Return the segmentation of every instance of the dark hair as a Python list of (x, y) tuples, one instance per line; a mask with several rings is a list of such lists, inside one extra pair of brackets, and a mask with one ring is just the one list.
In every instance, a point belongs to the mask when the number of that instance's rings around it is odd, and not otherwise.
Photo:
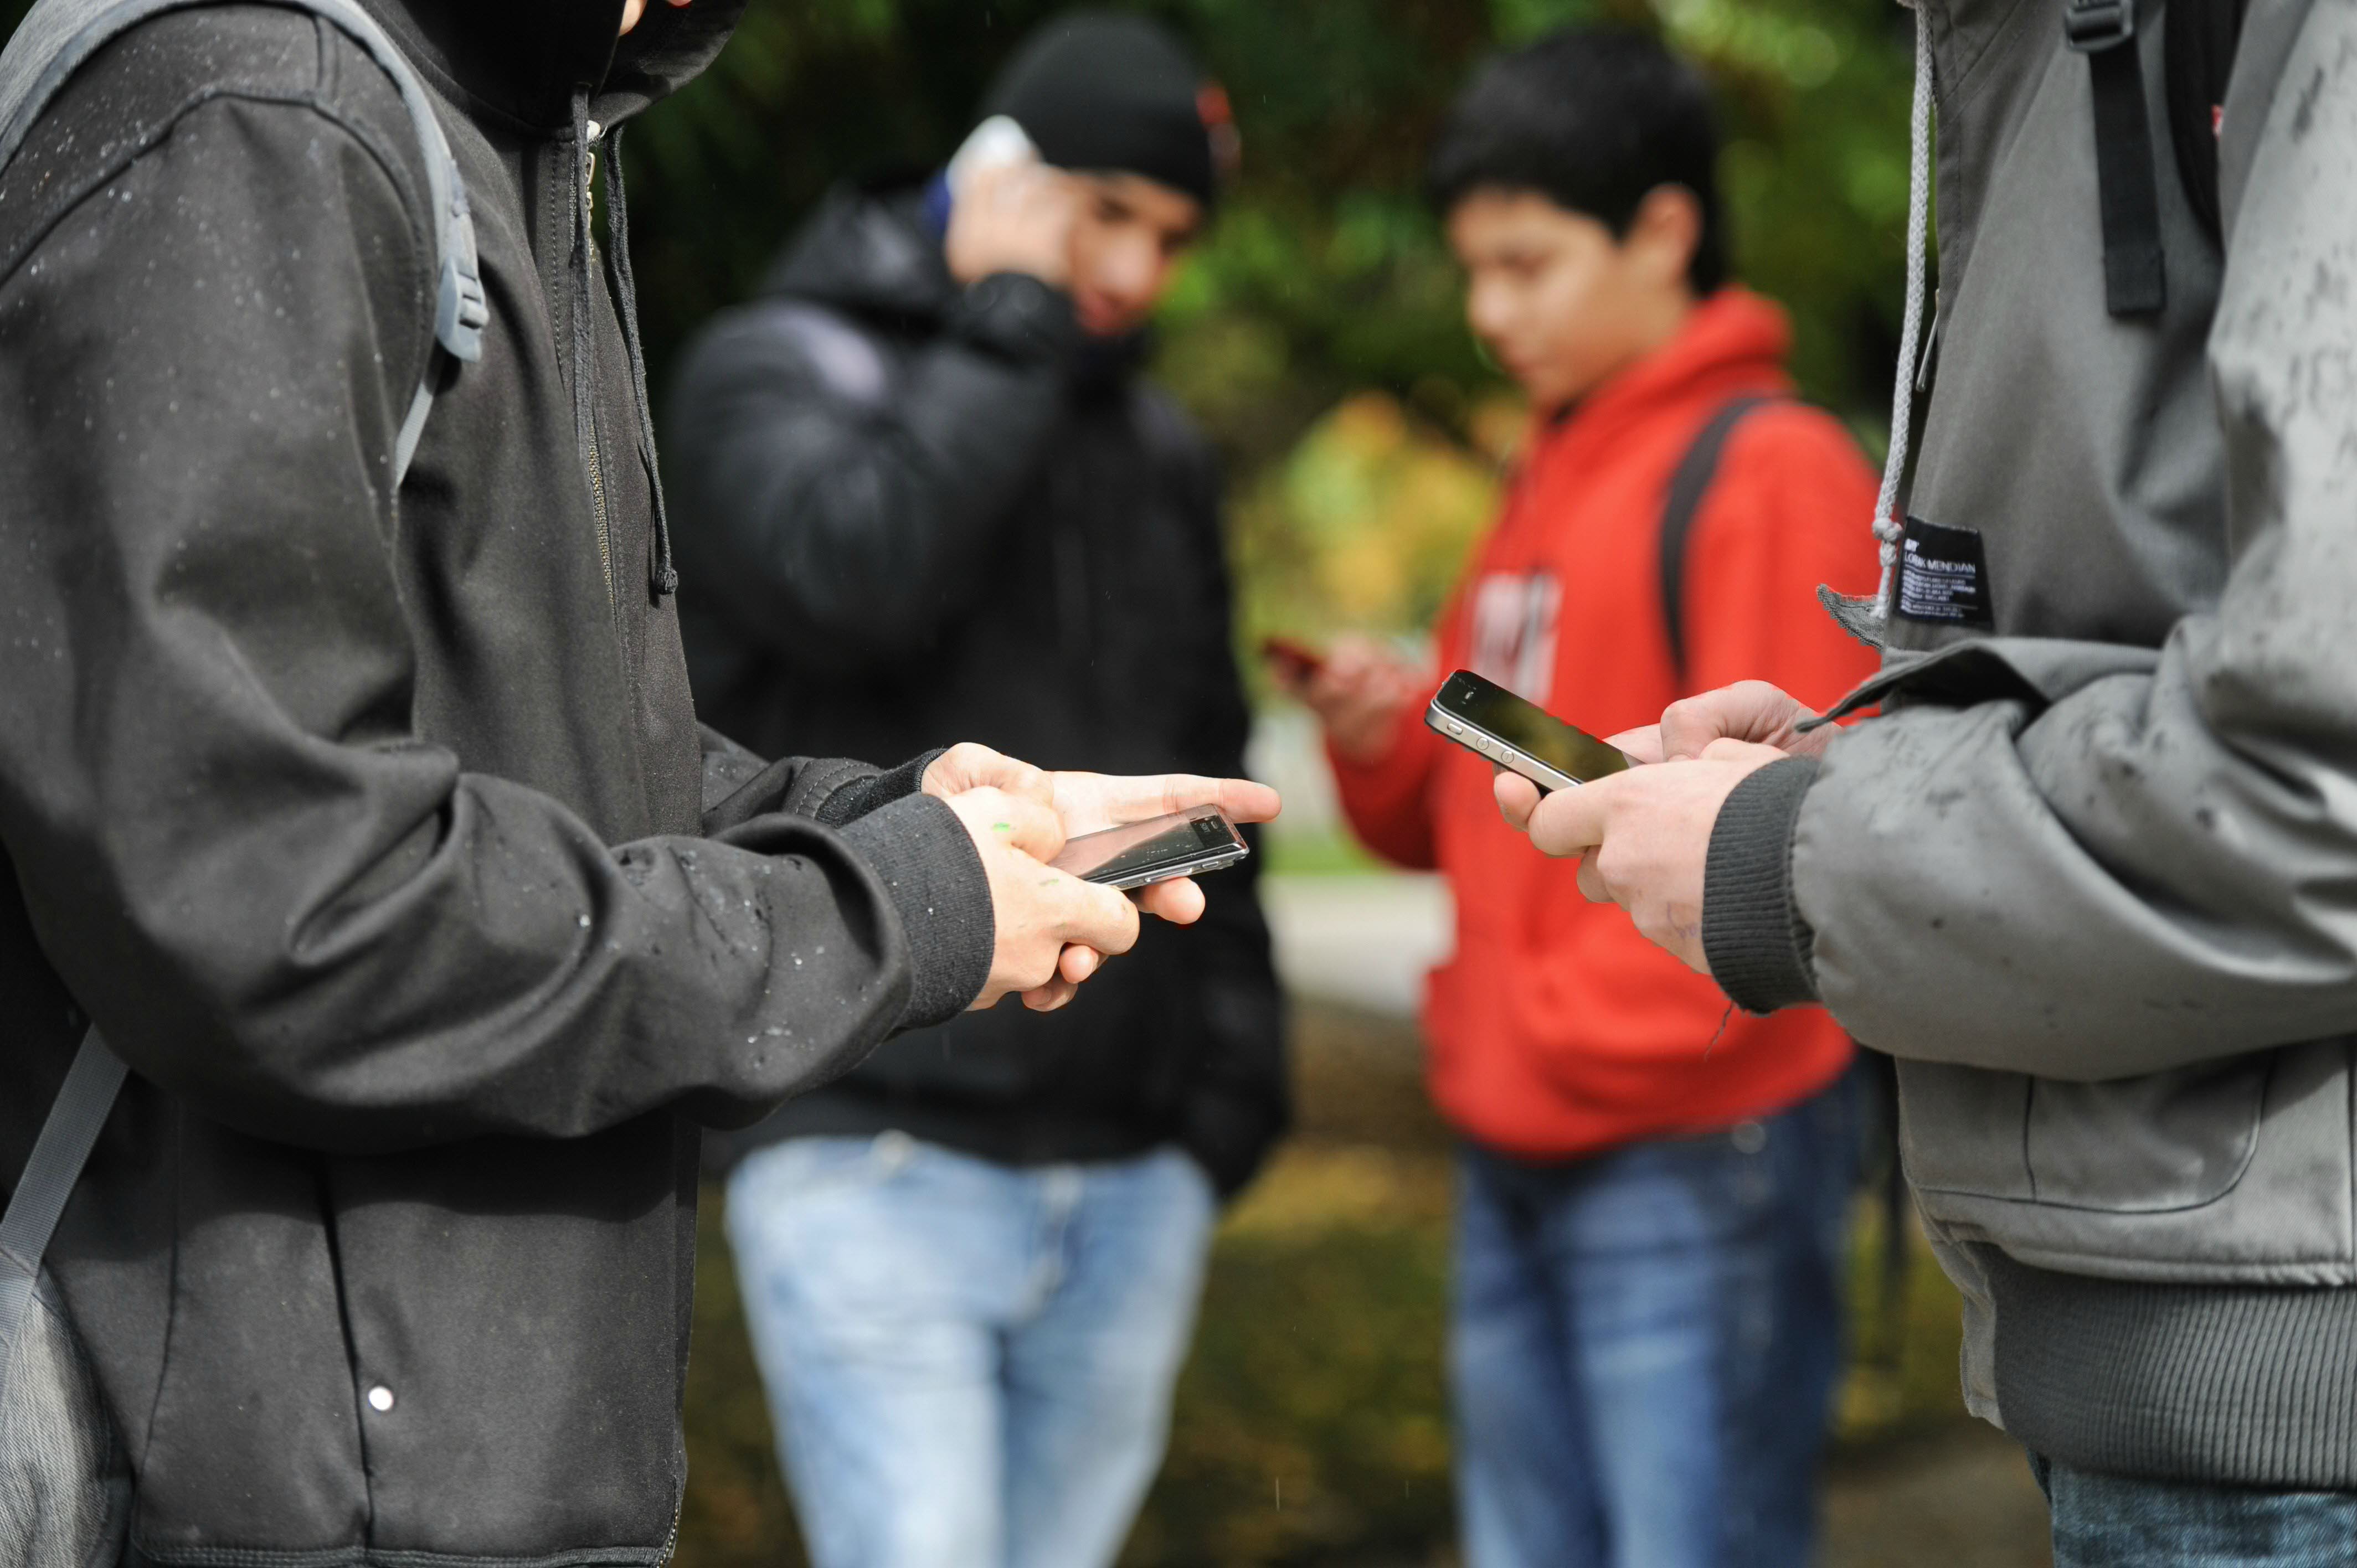
[(1727, 280), (1726, 251), (1716, 171), (1720, 139), (1709, 90), (1698, 73), (1649, 34), (1620, 28), (1574, 27), (1561, 30), (1486, 62), (1454, 104), (1443, 125), (1429, 164), (1426, 189), (1443, 214), (1481, 187), (1535, 192), (1565, 209), (1598, 220), (1623, 237), (1645, 195), (1665, 184), (1691, 190), (1701, 209), (1701, 227), (1687, 274), (1696, 296), (1708, 296)]

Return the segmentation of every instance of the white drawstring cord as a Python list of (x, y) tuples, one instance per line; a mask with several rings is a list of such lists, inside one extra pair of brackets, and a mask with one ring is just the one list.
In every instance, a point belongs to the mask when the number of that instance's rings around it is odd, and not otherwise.
[(1889, 446), (1871, 529), (1878, 542), (1881, 575), (1875, 602), (1875, 619), (1885, 620), (1889, 614), (1903, 522), (1898, 515), (1898, 498), (1910, 448), (1911, 408), (1926, 292), (1930, 192), (1932, 59), (1929, 26), (1921, 3), (1912, 3), (1916, 19), (1916, 43), (1911, 124), (1907, 274), (1902, 331), (1895, 376)]

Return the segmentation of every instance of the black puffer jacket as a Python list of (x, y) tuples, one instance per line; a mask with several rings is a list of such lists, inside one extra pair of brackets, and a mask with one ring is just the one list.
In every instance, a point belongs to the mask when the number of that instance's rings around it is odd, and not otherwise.
[[(668, 413), (681, 555), (694, 579), (714, 586), (684, 624), (696, 693), (708, 715), (752, 739), (807, 735), (830, 746), (899, 748), (941, 726), (1050, 768), (1236, 774), (1248, 726), (1233, 660), (1215, 474), (1206, 446), (1168, 401), (1131, 374), (1135, 347), (1084, 344), (1063, 295), (1026, 276), (1002, 274), (961, 291), (948, 274), (918, 192), (843, 191), (783, 255), (762, 297), (713, 322), (686, 357)], [(864, 1133), (891, 1127), (1013, 1164), (1116, 1157), (1177, 1141), (1232, 1191), (1250, 1176), (1286, 1118), (1280, 1003), (1251, 865), (1205, 879), (1210, 912), (1196, 929), (1154, 928), (1061, 1013), (1040, 1018), (1009, 1005), (895, 1040), (852, 1075), (732, 1144), (810, 1133)]]
[(484, 355), (441, 398), (397, 498), (388, 459), (433, 331), (424, 167), (393, 83), (342, 33), (276, 5), (216, 5), (149, 21), (90, 62), (42, 119), (0, 194), (0, 1179), (18, 1171), (90, 1012), (135, 1073), (50, 1251), (135, 1481), (133, 1560), (209, 1565), (655, 1562), (665, 1550), (683, 1477), (677, 1416), (689, 1316), (696, 1131), (683, 1116), (741, 1122), (856, 1063), (893, 1027), (939, 1020), (976, 993), (990, 959), (988, 886), (955, 819), (898, 776), (843, 764), (760, 763), (697, 732), (662, 558), (611, 244), (577, 272), (576, 114), (614, 124), (710, 58), (738, 6), (653, 7), (618, 55), (619, 0), (370, 0), (429, 83), (472, 197), (492, 315)]

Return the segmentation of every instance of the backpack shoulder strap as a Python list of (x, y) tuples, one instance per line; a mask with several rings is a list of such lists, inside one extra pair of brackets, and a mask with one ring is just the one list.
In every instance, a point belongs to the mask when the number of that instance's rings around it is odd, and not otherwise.
[(2168, 124), (2180, 180), (2193, 215), (2213, 243), (2222, 241), (2218, 148), (2219, 119), (2238, 48), (2247, 0), (2169, 0), (2164, 13), (2164, 78)]
[(1684, 607), (1684, 572), (1688, 541), (1701, 504), (1713, 483), (1727, 440), (1746, 416), (1763, 404), (1783, 400), (1769, 394), (1741, 394), (1724, 403), (1703, 426), (1674, 469), (1666, 490), (1658, 539), (1660, 594), (1673, 667), (1682, 684), (1685, 677), (1687, 661)]
[[(393, 472), (396, 489), (405, 475), (435, 397), (443, 356), (468, 363), (479, 360), (488, 311), (466, 191), (442, 128), (414, 72), (377, 23), (350, 0), (274, 0), (328, 20), (361, 45), (396, 83), (415, 130), (426, 168), (436, 256), (436, 354), (421, 381), (396, 440)], [(0, 1411), (10, 1362), (36, 1289), (42, 1256), (118, 1094), (127, 1070), (93, 1027), (84, 1039), (0, 1220)], [(210, 0), (38, 0), (0, 53), (0, 170), (11, 162), (42, 111), (78, 68), (111, 39), (148, 18)]]
[[(462, 179), (429, 98), (412, 67), (380, 26), (353, 0), (272, 0), (328, 20), (362, 47), (396, 84), (411, 119), (425, 165), (436, 255), (436, 342), (441, 352), (458, 361), (478, 361), (489, 313), (469, 209)], [(0, 170), (11, 162), (39, 115), (77, 69), (114, 37), (156, 16), (214, 0), (38, 0), (0, 53)], [(439, 363), (428, 366), (395, 443), (395, 486), (406, 472), (432, 403)]]
[(7, 1411), (6, 1386), (16, 1349), (35, 1295), (42, 1255), (110, 1112), (127, 1071), (93, 1027), (87, 1033), (41, 1130), (0, 1223), (0, 1412)]
[(2166, 281), (2154, 153), (2136, 38), (2137, 0), (2068, 0), (2063, 18), (2066, 46), (2088, 58), (2107, 312), (2115, 317), (2160, 312), (2166, 303)]

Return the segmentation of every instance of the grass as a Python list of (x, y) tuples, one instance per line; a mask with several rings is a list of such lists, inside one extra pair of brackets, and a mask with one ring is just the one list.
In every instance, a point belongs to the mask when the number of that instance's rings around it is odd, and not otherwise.
[(1362, 847), (1353, 836), (1338, 827), (1329, 830), (1305, 832), (1272, 832), (1265, 836), (1265, 875), (1358, 875), (1387, 872), (1390, 868)]
[[(1265, 1568), (1405, 1568), (1455, 1561), (1440, 1340), (1445, 1315), (1448, 1180), (1447, 1135), (1423, 1101), (1405, 1026), (1308, 1008), (1295, 1032), (1301, 1131), (1221, 1227), (1195, 1350), (1178, 1388), (1169, 1456), (1123, 1561), (1125, 1568), (1213, 1563)], [(782, 1568), (801, 1562), (718, 1223), (716, 1192), (705, 1208), (688, 1409), (691, 1479), (678, 1560), (683, 1568)], [(1872, 1453), (1896, 1436), (1956, 1422), (1957, 1300), (1919, 1241), (1912, 1245), (1900, 1333), (1878, 1313), (1883, 1284), (1878, 1215), (1862, 1203), (1852, 1278), (1862, 1346), (1843, 1392), (1835, 1464)]]

